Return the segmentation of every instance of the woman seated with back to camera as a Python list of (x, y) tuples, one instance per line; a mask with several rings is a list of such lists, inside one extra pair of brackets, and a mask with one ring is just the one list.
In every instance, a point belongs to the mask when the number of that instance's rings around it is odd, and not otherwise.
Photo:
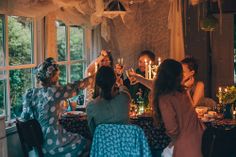
[(62, 157), (69, 156), (73, 157), (80, 155), (85, 148), (86, 144), (86, 140), (82, 136), (68, 132), (59, 125), (58, 121), (61, 115), (65, 110), (63, 103), (65, 100), (73, 96), (74, 93), (79, 93), (79, 91), (85, 88), (89, 83), (89, 78), (80, 81), (76, 81), (63, 86), (58, 83), (59, 77), (60, 72), (59, 67), (55, 60), (52, 57), (48, 58), (41, 64), (36, 67), (36, 77), (39, 83), (41, 83), (41, 87), (28, 89), (25, 94), (23, 98), (23, 111), (20, 117), (26, 120), (33, 118), (37, 119), (41, 126), (44, 137), (43, 152), (45, 157), (52, 156)]
[[(100, 56), (95, 59), (90, 63), (85, 71), (85, 76), (93, 76), (95, 77), (97, 70), (98, 69), (103, 66), (112, 67), (113, 67), (113, 58), (111, 52), (107, 50), (102, 50), (100, 54)], [(98, 94), (98, 90), (97, 86), (96, 86), (94, 81), (92, 81), (89, 86), (85, 89), (85, 99), (84, 103), (86, 107), (88, 103), (89, 102), (95, 98)]]
[(129, 118), (129, 104), (131, 99), (128, 90), (123, 84), (122, 82), (115, 82), (117, 81), (115, 73), (113, 69), (114, 68), (102, 66), (98, 71), (96, 75), (95, 83), (99, 88), (99, 94), (95, 99), (88, 103), (86, 110), (87, 114), (88, 123), (91, 133), (94, 134), (95, 128), (100, 124), (107, 124), (111, 123), (122, 124), (128, 124)]

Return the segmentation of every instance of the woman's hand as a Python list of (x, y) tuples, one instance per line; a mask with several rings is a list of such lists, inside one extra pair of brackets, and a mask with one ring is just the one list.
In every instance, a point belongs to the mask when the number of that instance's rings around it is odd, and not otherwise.
[(101, 56), (105, 57), (106, 56), (108, 55), (106, 50), (102, 50), (101, 52)]
[(126, 71), (127, 76), (130, 81), (130, 84), (133, 85), (137, 83), (138, 83), (137, 78), (139, 74), (137, 74), (132, 68)]
[(122, 84), (123, 86), (123, 82), (122, 78), (118, 77), (116, 79), (116, 84), (119, 88)]
[(184, 87), (186, 87), (188, 89), (192, 87), (194, 83), (195, 80), (193, 76), (190, 76), (190, 77), (184, 80), (183, 83)]

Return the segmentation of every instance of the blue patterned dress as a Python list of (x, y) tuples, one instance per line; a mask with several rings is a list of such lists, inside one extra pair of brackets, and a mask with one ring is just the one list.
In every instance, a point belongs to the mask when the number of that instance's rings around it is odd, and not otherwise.
[(23, 98), (23, 111), (21, 117), (26, 120), (34, 117), (38, 120), (41, 125), (44, 137), (43, 153), (47, 157), (55, 156), (58, 157), (71, 157), (78, 156), (82, 151), (85, 147), (86, 143), (85, 139), (79, 135), (68, 132), (60, 126), (58, 120), (63, 110), (62, 102), (66, 99), (72, 97), (73, 93), (78, 92), (76, 89), (81, 88), (85, 85), (81, 82), (77, 82), (73, 84), (68, 84), (65, 86), (56, 86), (37, 88), (28, 89)]

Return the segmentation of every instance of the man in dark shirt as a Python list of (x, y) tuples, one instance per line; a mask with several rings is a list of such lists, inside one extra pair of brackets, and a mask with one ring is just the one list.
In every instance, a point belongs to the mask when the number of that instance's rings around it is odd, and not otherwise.
[[(140, 97), (143, 99), (145, 105), (148, 105), (149, 102), (148, 97), (150, 90), (146, 87), (140, 83), (137, 83), (133, 85), (130, 84), (130, 80), (128, 78), (124, 81), (124, 85), (128, 88), (132, 98), (135, 102), (135, 103), (139, 103), (137, 102)], [(148, 64), (150, 60), (153, 64), (155, 61), (155, 55), (152, 51), (148, 50), (145, 50), (141, 52), (138, 58), (138, 68), (136, 69), (136, 73), (141, 75), (145, 77), (145, 60)]]

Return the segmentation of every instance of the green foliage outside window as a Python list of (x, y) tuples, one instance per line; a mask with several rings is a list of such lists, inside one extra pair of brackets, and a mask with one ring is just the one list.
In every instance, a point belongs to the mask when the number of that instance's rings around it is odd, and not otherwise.
[[(84, 55), (83, 56), (84, 48), (84, 32), (82, 28), (78, 26), (72, 26), (68, 27), (63, 23), (61, 21), (57, 21), (56, 23), (57, 27), (57, 43), (58, 61), (68, 61), (67, 58), (69, 57), (70, 64), (65, 65), (61, 65), (59, 66), (60, 70), (60, 76), (59, 80), (60, 84), (61, 84), (65, 85), (69, 80), (67, 80), (67, 70), (69, 70), (70, 68), (70, 82), (73, 82), (79, 80), (83, 78), (83, 73), (84, 69), (82, 60)], [(67, 42), (67, 37), (69, 34), (69, 45)], [(75, 97), (70, 100), (74, 101), (78, 98)], [(68, 52), (67, 54), (68, 49), (70, 50), (70, 56), (68, 56)], [(67, 35), (66, 33), (66, 29), (68, 28), (69, 30)], [(68, 44), (69, 48), (67, 48)], [(81, 93), (79, 94), (82, 94), (82, 90)]]
[[(4, 57), (3, 54), (3, 21), (1, 17), (0, 18), (0, 66), (3, 66)], [(4, 102), (5, 104), (4, 97), (4, 81), (2, 80), (0, 80), (0, 115), (4, 113)], [(4, 74), (2, 73), (4, 72), (0, 70), (0, 75)]]
[[(12, 65), (31, 64), (32, 62), (32, 53), (33, 49), (32, 44), (32, 23), (28, 19), (24, 19), (20, 17), (9, 17), (8, 20), (8, 36), (9, 42), (8, 40), (9, 54), (9, 64)], [(10, 70), (10, 93), (11, 107), (11, 111), (12, 117), (19, 116), (22, 110), (22, 97), (25, 92), (27, 89), (32, 87), (32, 77), (31, 69), (23, 69), (19, 70)]]

